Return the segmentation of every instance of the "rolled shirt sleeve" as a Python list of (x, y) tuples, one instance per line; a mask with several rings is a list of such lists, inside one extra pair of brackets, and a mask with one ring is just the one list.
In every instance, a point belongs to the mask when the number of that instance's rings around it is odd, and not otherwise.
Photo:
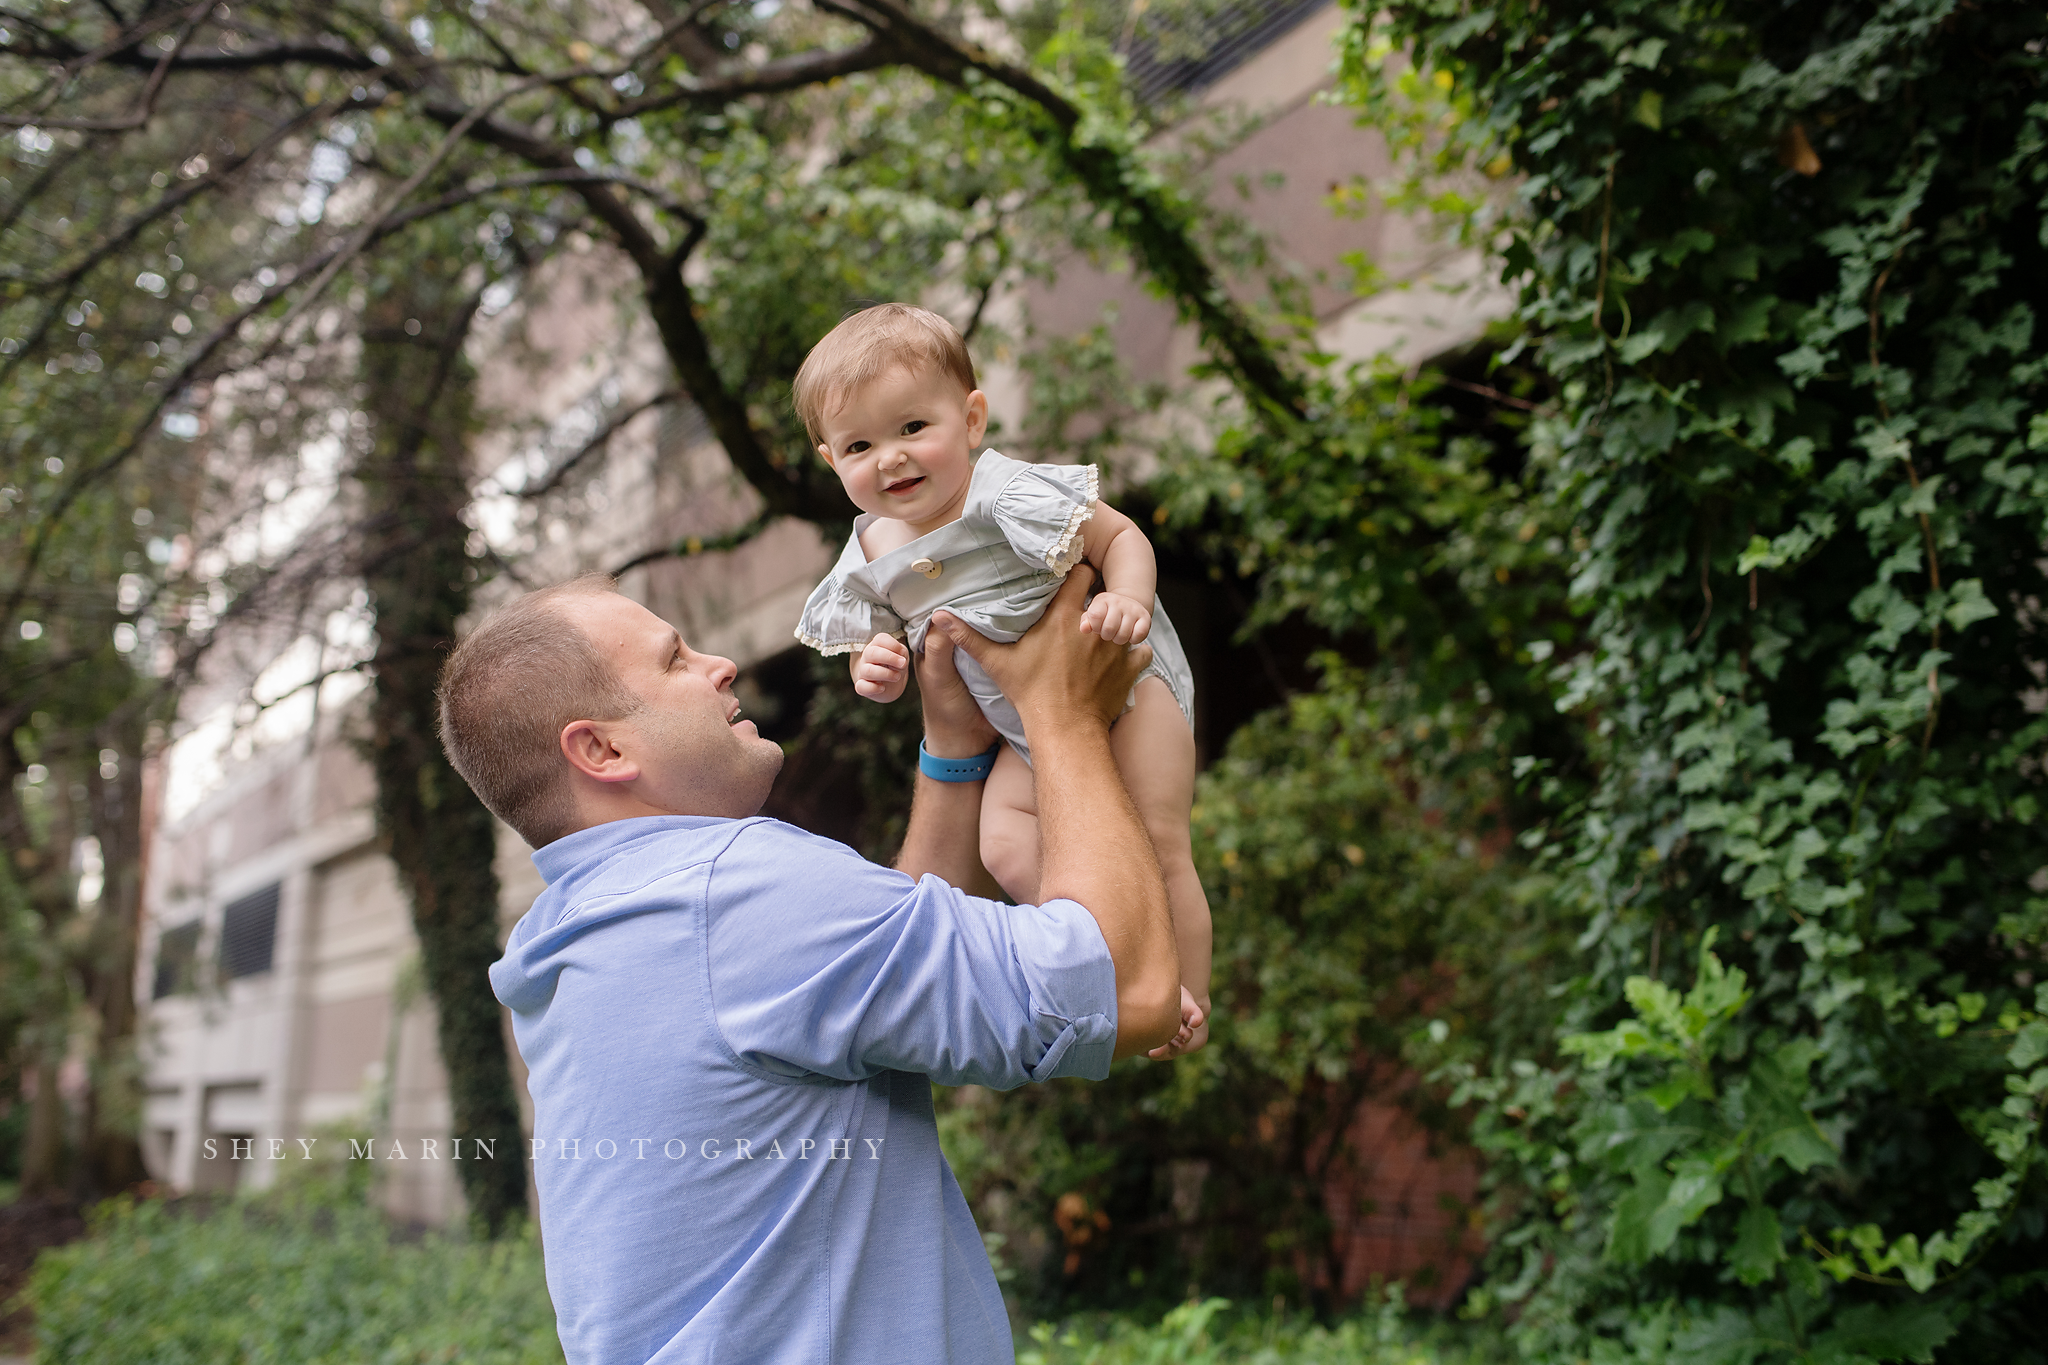
[(1101, 1079), (1109, 1070), (1116, 1034), (1115, 969), (1095, 918), (1076, 901), (1058, 900), (1037, 906), (1011, 906), (967, 895), (931, 875), (919, 881), (867, 862), (840, 845), (773, 822), (762, 822), (736, 837), (711, 868), (708, 892), (710, 987), (716, 1021), (738, 1061), (775, 1076), (862, 1080), (884, 1071), (918, 1072), (943, 1085), (979, 1084), (999, 1089), (1066, 1076)]

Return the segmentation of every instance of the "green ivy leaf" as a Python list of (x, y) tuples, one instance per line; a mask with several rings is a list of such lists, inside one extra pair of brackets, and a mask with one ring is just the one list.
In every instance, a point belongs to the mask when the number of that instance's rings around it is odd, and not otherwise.
[(1951, 601), (1943, 615), (1956, 630), (1963, 630), (1976, 621), (1997, 616), (1999, 610), (1986, 598), (1981, 580), (1973, 578), (1957, 582), (1951, 590)]
[(1651, 1167), (1635, 1171), (1632, 1188), (1616, 1202), (1606, 1253), (1610, 1260), (1626, 1265), (1644, 1264), (1658, 1249), (1651, 1245), (1651, 1219), (1664, 1205), (1672, 1183), (1670, 1176), (1660, 1169)]
[(2022, 1027), (2007, 1054), (2008, 1061), (2015, 1069), (2022, 1070), (2033, 1067), (2044, 1058), (2048, 1058), (2048, 1020), (2036, 1019)]
[(1815, 1337), (1812, 1344), (1813, 1361), (1846, 1363), (1853, 1360), (1932, 1362), (1935, 1350), (1953, 1335), (1956, 1327), (1935, 1305), (1921, 1301), (1895, 1305), (1865, 1304), (1843, 1312), (1832, 1329)]
[(1708, 1156), (1687, 1158), (1678, 1162), (1663, 1202), (1649, 1217), (1645, 1233), (1647, 1249), (1654, 1255), (1667, 1250), (1681, 1230), (1697, 1221), (1706, 1210), (1720, 1202), (1724, 1194), (1723, 1173), (1733, 1154), (1733, 1149), (1724, 1149)]
[(1749, 1108), (1748, 1125), (1757, 1156), (1767, 1164), (1781, 1160), (1801, 1175), (1817, 1165), (1832, 1165), (1839, 1157), (1801, 1101), (1807, 1090), (1806, 1073), (1812, 1059), (1810, 1044), (1796, 1048), (1788, 1047), (1756, 1057), (1746, 1093)]
[(1729, 1254), (1729, 1263), (1743, 1284), (1754, 1286), (1771, 1277), (1785, 1256), (1781, 1224), (1776, 1211), (1767, 1205), (1751, 1204), (1738, 1220), (1736, 1240)]

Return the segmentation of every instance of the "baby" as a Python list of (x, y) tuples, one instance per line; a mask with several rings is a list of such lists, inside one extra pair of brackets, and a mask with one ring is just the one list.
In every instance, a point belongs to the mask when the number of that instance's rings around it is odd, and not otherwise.
[[(1162, 1059), (1192, 1051), (1207, 1041), (1211, 916), (1191, 856), (1189, 824), (1195, 773), (1191, 672), (1172, 626), (1157, 602), (1154, 554), (1142, 532), (1126, 517), (1099, 502), (1096, 468), (1022, 463), (980, 448), (989, 413), (963, 339), (947, 320), (921, 308), (885, 303), (848, 317), (811, 351), (794, 381), (794, 406), (861, 514), (839, 562), (809, 598), (796, 634), (824, 655), (851, 654), (855, 691), (878, 703), (896, 700), (907, 685), (911, 652), (922, 650), (931, 613), (942, 607), (993, 640), (1012, 642), (1038, 621), (1068, 570), (1085, 558), (1103, 581), (1080, 626), (1118, 644), (1150, 643), (1154, 658), (1109, 738), (1123, 781), (1150, 834), (1163, 872), (1183, 976), (1182, 1027), (1173, 1040), (1148, 1055)], [(985, 784), (980, 831), (981, 860), (1011, 898), (1026, 905), (1038, 901), (1039, 841), (1030, 754), (1017, 711), (963, 650), (954, 657), (961, 675), (1003, 740)]]

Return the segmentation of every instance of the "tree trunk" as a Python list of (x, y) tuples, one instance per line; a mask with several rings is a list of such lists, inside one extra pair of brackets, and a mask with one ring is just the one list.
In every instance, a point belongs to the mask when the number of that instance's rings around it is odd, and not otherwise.
[(35, 840), (25, 813), (10, 808), (7, 821), (13, 846), (29, 854), (16, 860), (26, 876), (21, 887), (32, 914), (23, 918), (36, 931), (13, 966), (28, 978), (26, 1018), (21, 1032), (26, 1074), (33, 1078), (34, 1089), (23, 1146), (19, 1190), (23, 1198), (50, 1197), (62, 1191), (66, 1164), (66, 1110), (59, 1086), (61, 1066), (68, 1046), (74, 998), (63, 942), (77, 907), (69, 860), (78, 827), (71, 797), (76, 775), (74, 754), (45, 753), (50, 773), (42, 787), (51, 812), (42, 840)]
[(35, 1087), (24, 1137), (18, 1195), (24, 1199), (46, 1198), (56, 1194), (62, 1187), (61, 1171), (63, 1150), (64, 1107), (59, 1089), (59, 1059), (47, 1055), (47, 1039), (37, 1037), (36, 1044), (38, 1051), (29, 1069)]
[(381, 838), (410, 897), (426, 983), (437, 1007), (439, 1050), (447, 1075), (456, 1138), (495, 1143), (494, 1159), (464, 1159), (459, 1168), (471, 1218), (494, 1237), (526, 1212), (526, 1177), (519, 1110), (488, 967), (499, 954), (494, 820), (446, 760), (438, 740), (435, 692), (438, 672), (478, 578), (460, 513), (469, 501), (466, 450), (471, 378), (461, 352), (477, 302), (458, 286), (459, 252), (450, 251), (446, 266), (423, 252), (368, 310), (362, 360), (374, 445), (356, 474), (364, 499), (363, 574), (377, 619), (369, 752), (377, 782), (376, 811)]
[(115, 753), (119, 770), (112, 779), (88, 780), (93, 826), (101, 846), (105, 878), (85, 970), (84, 993), (98, 1020), (84, 1119), (83, 1191), (88, 1197), (114, 1194), (148, 1178), (138, 1139), (142, 1113), (141, 1071), (134, 1044), (137, 1018), (135, 982), (144, 870), (143, 752), (146, 729), (141, 703), (131, 703), (98, 727), (97, 748)]

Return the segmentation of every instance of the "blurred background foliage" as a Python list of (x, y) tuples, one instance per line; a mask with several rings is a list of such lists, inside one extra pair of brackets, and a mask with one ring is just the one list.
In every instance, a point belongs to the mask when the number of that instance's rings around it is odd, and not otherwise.
[[(1016, 347), (1033, 385), (1033, 448), (1112, 463), (1146, 440), (1158, 472), (1128, 497), (1170, 560), (1237, 596), (1248, 640), (1304, 631), (1328, 651), (1288, 703), (1242, 727), (1203, 777), (1194, 824), (1217, 930), (1216, 1040), (1177, 1066), (1127, 1062), (1105, 1084), (943, 1096), (942, 1135), (1024, 1315), (1069, 1321), (1020, 1340), (1022, 1359), (1469, 1359), (1726, 1362), (2041, 1359), (2047, 1034), (2040, 871), (2044, 378), (2036, 329), (2048, 273), (2048, 23), (2037, 6), (1898, 0), (1864, 6), (1634, 0), (1348, 4), (1339, 92), (1396, 150), (1396, 177), (1339, 191), (1425, 214), (1490, 257), (1517, 307), (1486, 339), (1419, 371), (1341, 365), (1317, 350), (1294, 282), (1198, 191), (1205, 127), (1167, 147), (1146, 138), (1187, 111), (1139, 97), (1129, 52), (1199, 53), (1215, 0), (988, 3), (651, 6), (659, 43), (593, 6), (244, 6), (235, 16), (147, 6), (123, 61), (79, 61), (110, 18), (50, 3), (5, 20), (6, 97), (39, 117), (9, 145), (0, 380), (8, 550), (5, 582), (7, 1066), (32, 1075), (90, 1037), (104, 1105), (95, 1189), (115, 1189), (135, 1083), (109, 980), (124, 982), (119, 875), (144, 756), (223, 622), (296, 620), (382, 569), (359, 554), (384, 396), (357, 390), (377, 308), (431, 249), (482, 315), (542, 302), (545, 262), (577, 240), (606, 240), (629, 266), (617, 286), (726, 450), (753, 508), (725, 533), (634, 554), (708, 554), (792, 516), (839, 536), (849, 511), (793, 427), (783, 393), (803, 349), (855, 300), (917, 294), (941, 270), (967, 298), (978, 344)], [(1330, 1196), (1374, 1155), (1355, 1138), (1361, 1101), (1400, 1105), (1444, 1152), (1483, 1151), (1488, 1256), (1461, 1303), (1483, 1325), (1451, 1345), (1413, 1337), (1390, 1308), (1316, 1327), (1347, 1306)], [(1103, 329), (1061, 342), (1003, 334), (974, 302), (1076, 250), (1128, 260), (1202, 337), (1199, 406), (1130, 384)], [(820, 666), (791, 770), (816, 776), (810, 822), (882, 856), (900, 832), (914, 711), (859, 706), (838, 667)], [(301, 1235), (296, 1213), (181, 1219), (142, 1205), (43, 1272), (44, 1321), (91, 1341), (95, 1287), (171, 1273), (151, 1247)], [(477, 586), (537, 562), (549, 519), (580, 511), (577, 453), (513, 487), (521, 542), (376, 541), (458, 566), (431, 585), (446, 631)], [(435, 1288), (362, 1222), (336, 1243), (407, 1304)], [(69, 1180), (58, 1114), (25, 1120), (23, 1185)], [(132, 133), (61, 126), (128, 108), (159, 61), (178, 92)], [(531, 1242), (433, 1252), (532, 1282)], [(1021, 58), (991, 57), (967, 39), (968, 20), (1000, 26)], [(195, 460), (200, 395), (233, 419)], [(103, 888), (82, 896), (84, 831), (99, 841)], [(265, 59), (280, 33), (320, 52)]]

